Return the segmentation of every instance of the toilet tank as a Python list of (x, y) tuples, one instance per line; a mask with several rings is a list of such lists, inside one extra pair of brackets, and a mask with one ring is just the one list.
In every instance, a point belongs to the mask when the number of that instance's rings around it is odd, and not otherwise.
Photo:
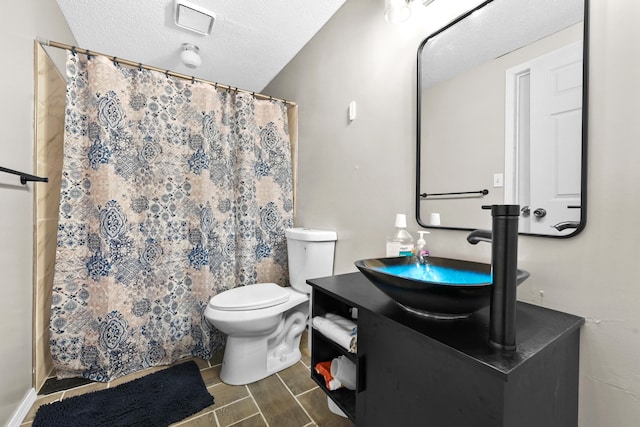
[(305, 282), (308, 279), (331, 276), (333, 272), (334, 253), (337, 234), (335, 231), (320, 230), (307, 228), (292, 228), (285, 230), (285, 234), (287, 241), (289, 276), (290, 283), (293, 288), (297, 290), (309, 294), (312, 288)]

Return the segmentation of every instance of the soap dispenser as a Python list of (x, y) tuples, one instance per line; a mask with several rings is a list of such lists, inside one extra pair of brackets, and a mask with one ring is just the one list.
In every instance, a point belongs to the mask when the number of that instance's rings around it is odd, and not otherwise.
[(424, 233), (429, 234), (429, 231), (418, 231), (419, 237), (416, 243), (415, 253), (416, 261), (421, 264), (425, 263), (426, 259), (429, 255), (429, 252), (427, 248), (425, 239), (424, 238)]

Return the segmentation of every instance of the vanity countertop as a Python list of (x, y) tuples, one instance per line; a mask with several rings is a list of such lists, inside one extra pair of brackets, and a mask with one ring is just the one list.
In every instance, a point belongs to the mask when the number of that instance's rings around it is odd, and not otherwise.
[(442, 351), (446, 351), (452, 356), (481, 366), (488, 371), (496, 375), (505, 377), (534, 356), (564, 337), (579, 329), (584, 322), (584, 318), (523, 302), (517, 302), (517, 314), (516, 351), (505, 352), (494, 349), (488, 345), (489, 325), (489, 307), (484, 308), (461, 320), (435, 320), (421, 317), (408, 313), (399, 307), (387, 296), (379, 290), (361, 273), (358, 272), (308, 280), (309, 284), (345, 303), (380, 315), (402, 326), (417, 332), (430, 339), (442, 344)]

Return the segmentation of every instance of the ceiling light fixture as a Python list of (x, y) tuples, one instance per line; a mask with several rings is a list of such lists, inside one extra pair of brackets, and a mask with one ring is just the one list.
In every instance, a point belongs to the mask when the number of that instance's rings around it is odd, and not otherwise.
[(425, 6), (427, 6), (435, 0), (385, 0), (385, 18), (387, 22), (397, 24), (405, 21), (410, 18), (412, 11), (412, 4), (419, 1)]
[(385, 19), (390, 23), (397, 24), (406, 21), (411, 15), (411, 0), (385, 0)]
[(192, 44), (186, 43), (182, 43), (182, 51), (180, 55), (181, 60), (185, 66), (191, 69), (194, 69), (200, 66), (202, 62), (199, 52), (199, 47)]
[(175, 0), (175, 6), (174, 21), (177, 26), (197, 33), (203, 35), (210, 35), (215, 19), (215, 15), (213, 12), (185, 0)]

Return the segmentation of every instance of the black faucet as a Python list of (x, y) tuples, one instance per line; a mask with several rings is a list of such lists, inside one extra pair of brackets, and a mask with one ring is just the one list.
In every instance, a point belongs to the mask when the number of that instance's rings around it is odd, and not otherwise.
[(489, 344), (497, 349), (509, 351), (515, 350), (516, 320), (517, 263), (518, 229), (518, 219), (520, 211), (519, 205), (492, 205), (490, 206), (482, 206), (483, 209), (491, 209), (492, 215), (492, 231), (484, 230), (476, 230), (470, 233), (467, 238), (469, 243), (476, 244), (480, 241), (492, 242), (492, 274), (493, 280), (491, 294), (489, 336)]
[(467, 241), (472, 244), (476, 244), (481, 241), (492, 243), (492, 231), (479, 229), (471, 232), (467, 237)]
[(566, 229), (577, 229), (579, 225), (579, 221), (565, 221), (554, 225), (553, 228), (554, 228), (558, 231), (562, 231)]

